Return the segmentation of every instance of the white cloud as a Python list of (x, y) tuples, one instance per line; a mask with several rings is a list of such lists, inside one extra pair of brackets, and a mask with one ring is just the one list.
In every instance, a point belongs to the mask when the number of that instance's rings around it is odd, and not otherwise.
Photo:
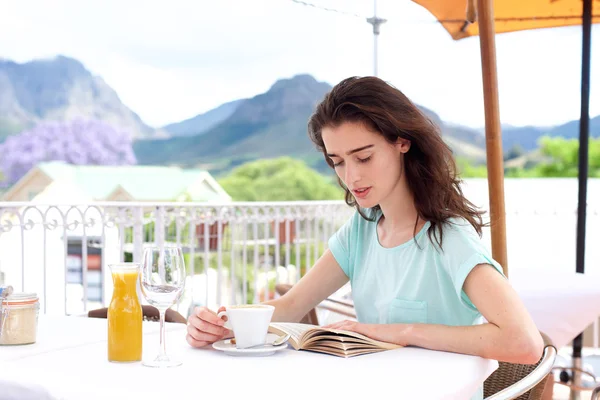
[[(218, 1), (176, 0), (171, 1), (105, 0), (101, 2), (22, 0), (18, 2), (5, 2), (0, 17), (0, 55), (19, 62), (61, 54), (77, 58), (94, 73), (102, 76), (117, 92), (123, 101), (148, 123), (156, 126), (190, 117), (230, 100), (252, 96), (268, 89), (277, 79), (301, 73), (309, 73), (332, 84), (350, 75), (372, 74), (373, 37), (370, 26), (362, 19), (314, 9), (286, 0), (222, 0)], [(454, 42), (425, 10), (408, 1), (379, 0), (380, 15), (390, 20), (381, 27), (379, 75), (394, 84), (417, 102), (434, 110), (447, 120), (477, 126), (483, 125), (483, 102), (478, 37)], [(502, 118), (504, 123), (548, 125), (579, 118), (580, 63), (581, 43), (580, 27), (497, 35), (497, 46)], [(372, 14), (372, 1), (313, 0), (317, 4), (365, 15)], [(600, 114), (600, 82), (592, 75), (591, 116)], [(594, 51), (593, 66), (600, 64), (600, 51)], [(595, 37), (600, 30), (594, 26)]]

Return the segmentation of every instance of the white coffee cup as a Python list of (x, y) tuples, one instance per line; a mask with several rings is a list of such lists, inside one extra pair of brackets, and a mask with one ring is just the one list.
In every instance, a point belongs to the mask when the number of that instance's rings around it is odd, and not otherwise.
[(240, 349), (265, 344), (269, 326), (274, 310), (274, 306), (258, 304), (260, 305), (240, 305), (228, 306), (226, 310), (218, 313), (219, 319), (226, 315), (228, 319), (225, 324), (225, 328), (232, 329), (235, 337), (236, 347)]

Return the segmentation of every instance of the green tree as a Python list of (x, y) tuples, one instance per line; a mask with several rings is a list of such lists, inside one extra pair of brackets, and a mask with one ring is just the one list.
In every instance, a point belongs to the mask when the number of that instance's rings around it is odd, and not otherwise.
[(525, 150), (523, 148), (520, 144), (514, 144), (510, 149), (505, 155), (503, 160), (509, 160), (523, 156), (525, 154)]
[(232, 197), (236, 201), (283, 201), (306, 200), (338, 200), (343, 198), (343, 191), (328, 178), (308, 167), (304, 162), (287, 157), (259, 160), (244, 164), (236, 168), (227, 176), (219, 181), (222, 186)]
[(529, 178), (540, 177), (539, 172), (536, 168), (530, 169), (532, 168), (515, 167), (509, 168), (505, 170), (505, 178)]
[(457, 157), (456, 160), (457, 167), (461, 177), (464, 178), (483, 178), (487, 177), (487, 167), (484, 165), (473, 165), (468, 159), (461, 157)]
[[(534, 168), (537, 176), (548, 177), (576, 177), (578, 173), (579, 139), (567, 139), (560, 137), (543, 137), (540, 139), (541, 153), (550, 160), (538, 165)], [(600, 138), (590, 138), (589, 145), (589, 177), (600, 177)]]

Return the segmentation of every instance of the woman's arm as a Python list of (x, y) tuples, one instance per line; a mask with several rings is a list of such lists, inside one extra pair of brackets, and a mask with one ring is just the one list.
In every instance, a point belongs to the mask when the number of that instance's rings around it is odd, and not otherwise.
[(277, 299), (262, 303), (276, 306), (272, 320), (282, 322), (297, 322), (312, 309), (348, 282), (348, 278), (328, 249), (317, 261), (307, 274), (284, 295)]
[(329, 326), (335, 328), (353, 330), (375, 339), (405, 345), (411, 345), (436, 350), (468, 354), (510, 363), (533, 364), (540, 360), (543, 350), (543, 341), (538, 330), (517, 294), (505, 279), (492, 267), (486, 264), (480, 264), (474, 268), (468, 276), (463, 286), (466, 294), (488, 322), (481, 325), (469, 326), (452, 326), (428, 324), (361, 324), (351, 321), (345, 321)]

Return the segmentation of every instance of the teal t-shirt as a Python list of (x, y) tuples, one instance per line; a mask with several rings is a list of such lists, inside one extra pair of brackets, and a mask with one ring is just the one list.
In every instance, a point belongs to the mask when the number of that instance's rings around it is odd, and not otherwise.
[[(350, 280), (358, 322), (374, 324), (409, 323), (425, 323), (458, 326), (474, 325), (484, 322), (483, 317), (463, 291), (463, 285), (470, 271), (479, 264), (490, 264), (502, 274), (502, 268), (491, 256), (474, 229), (465, 219), (455, 219), (444, 224), (442, 250), (437, 244), (434, 237), (433, 244), (427, 232), (431, 222), (426, 223), (413, 239), (393, 248), (385, 248), (379, 242), (376, 226), (382, 215), (380, 211), (376, 214), (375, 221), (367, 221), (356, 212), (329, 240), (329, 248), (334, 257)], [(479, 393), (472, 399), (481, 399), (483, 394), (481, 387)]]

